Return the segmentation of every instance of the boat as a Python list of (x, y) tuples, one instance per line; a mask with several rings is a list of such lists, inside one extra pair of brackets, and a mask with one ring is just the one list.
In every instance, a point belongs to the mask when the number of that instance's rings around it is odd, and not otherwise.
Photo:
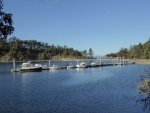
[(98, 57), (96, 61), (95, 59), (90, 65), (90, 67), (97, 67), (102, 65), (101, 62), (101, 57), (99, 60)]
[(47, 65), (35, 64), (36, 67), (42, 67), (42, 70), (49, 70), (50, 69)]
[(58, 70), (62, 68), (58, 65), (52, 65), (54, 66), (50, 67), (50, 70)]
[(35, 67), (44, 67), (40, 64), (35, 64)]
[(30, 61), (26, 63), (24, 63), (22, 64), (20, 69), (19, 69), (21, 72), (26, 71), (41, 71), (42, 69), (42, 67), (38, 66), (33, 66)]
[(77, 64), (76, 67), (79, 68), (86, 68), (87, 66), (85, 62), (81, 62), (79, 65), (77, 60)]
[(71, 62), (67, 67), (67, 69), (74, 69), (75, 67)]
[(90, 66), (92, 67), (96, 67), (100, 66), (99, 62), (92, 62)]

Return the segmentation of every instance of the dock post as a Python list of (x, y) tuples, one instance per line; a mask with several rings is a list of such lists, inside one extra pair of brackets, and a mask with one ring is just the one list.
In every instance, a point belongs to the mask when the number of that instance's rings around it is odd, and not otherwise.
[(122, 63), (122, 58), (120, 56), (120, 66)]
[(80, 60), (77, 60), (77, 64), (78, 66), (78, 61)]
[(13, 57), (13, 67), (15, 71), (15, 61)]
[(101, 56), (100, 58), (100, 67), (101, 65)]
[(124, 57), (123, 56), (123, 66), (125, 63)]
[(114, 59), (112, 59), (112, 63), (114, 66)]
[(50, 67), (50, 60), (49, 62), (49, 69)]
[(119, 66), (119, 57), (117, 57), (117, 62)]

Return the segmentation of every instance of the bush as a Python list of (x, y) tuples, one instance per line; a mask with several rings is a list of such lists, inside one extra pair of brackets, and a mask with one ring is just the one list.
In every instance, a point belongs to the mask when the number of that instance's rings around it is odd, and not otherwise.
[(148, 94), (149, 96), (150, 92), (150, 80), (142, 80), (142, 81), (139, 85), (138, 87), (140, 91), (140, 93)]

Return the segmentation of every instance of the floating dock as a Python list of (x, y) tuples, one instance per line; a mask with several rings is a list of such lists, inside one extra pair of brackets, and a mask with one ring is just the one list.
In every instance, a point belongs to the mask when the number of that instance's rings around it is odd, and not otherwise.
[[(94, 65), (87, 65), (86, 68), (91, 68), (98, 67), (109, 66), (120, 65), (124, 65), (129, 63), (126, 61), (125, 62), (123, 58), (123, 61), (121, 58), (117, 59), (119, 58), (115, 59), (108, 59), (113, 61), (105, 63), (103, 63), (101, 62), (101, 58), (100, 61), (98, 64)], [(14, 68), (9, 71), (14, 72), (20, 72), (20, 68), (15, 68), (15, 62), (13, 58), (13, 66)], [(41, 71), (44, 70), (51, 70), (50, 67), (50, 60), (49, 63), (49, 67), (47, 67), (43, 66)], [(61, 66), (60, 70), (61, 69), (67, 69), (67, 66)], [(117, 62), (113, 62), (116, 60), (117, 60)], [(107, 59), (102, 59), (105, 60)], [(77, 68), (76, 66), (75, 68)], [(78, 61), (78, 60), (77, 59), (77, 61)]]
[[(86, 69), (87, 68), (92, 68), (97, 67), (110, 66), (118, 65), (119, 64), (109, 63), (104, 63), (100, 65), (91, 66), (93, 65), (87, 65)], [(11, 69), (11, 72), (20, 72), (20, 68), (16, 68), (18, 69)], [(50, 67), (43, 67), (42, 70), (50, 70)], [(59, 69), (67, 69), (67, 66), (63, 66)], [(121, 65), (123, 65), (122, 63)], [(76, 66), (75, 68), (77, 68)]]
[(19, 67), (18, 69), (12, 69), (9, 71), (14, 72), (20, 72), (20, 71)]

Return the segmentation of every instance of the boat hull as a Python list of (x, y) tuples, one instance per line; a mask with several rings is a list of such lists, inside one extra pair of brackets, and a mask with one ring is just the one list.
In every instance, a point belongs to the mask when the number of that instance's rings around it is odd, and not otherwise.
[(52, 65), (54, 66), (50, 67), (50, 70), (57, 70), (61, 69), (61, 67), (57, 65)]
[(81, 62), (80, 64), (77, 63), (76, 67), (79, 68), (86, 68), (87, 66), (85, 62)]
[(67, 69), (74, 69), (76, 67), (74, 66), (67, 66)]
[(23, 72), (33, 72), (42, 71), (42, 67), (30, 67), (28, 68), (20, 68), (20, 71)]
[(76, 65), (77, 68), (86, 68), (88, 66), (86, 65)]
[(99, 67), (101, 65), (95, 64), (91, 64), (90, 67)]

